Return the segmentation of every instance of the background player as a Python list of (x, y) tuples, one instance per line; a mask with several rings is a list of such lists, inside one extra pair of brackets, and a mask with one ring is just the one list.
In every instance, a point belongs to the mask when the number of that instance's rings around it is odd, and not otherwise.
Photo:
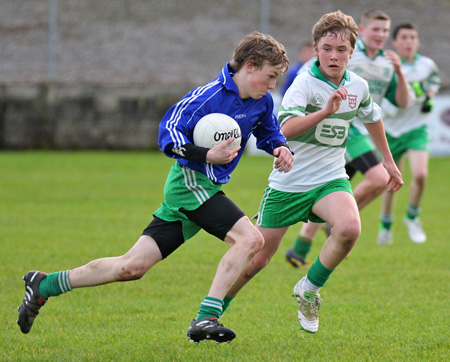
[[(410, 239), (416, 243), (422, 243), (426, 241), (426, 235), (419, 220), (420, 206), (425, 188), (428, 171), (428, 136), (427, 129), (428, 115), (432, 108), (432, 99), (438, 91), (441, 83), (438, 68), (433, 60), (417, 53), (420, 45), (418, 27), (411, 23), (404, 23), (397, 26), (393, 32), (392, 44), (402, 60), (402, 68), (408, 81), (415, 92), (416, 100), (409, 106), (403, 109), (394, 106), (386, 100), (383, 104), (385, 128), (390, 149), (399, 168), (401, 168), (404, 155), (408, 155), (412, 175), (412, 179), (409, 194), (409, 200), (404, 221), (407, 227)], [(392, 233), (394, 194), (387, 190), (383, 195), (380, 231), (378, 235), (377, 242), (381, 244), (392, 244)]]

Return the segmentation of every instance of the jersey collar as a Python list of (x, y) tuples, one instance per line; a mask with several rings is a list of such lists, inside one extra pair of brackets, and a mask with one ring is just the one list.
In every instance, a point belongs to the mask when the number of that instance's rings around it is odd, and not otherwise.
[[(369, 57), (367, 54), (366, 47), (362, 39), (363, 38), (358, 38), (356, 43), (356, 47), (362, 51), (367, 57)], [(370, 59), (374, 60), (374, 59), (379, 56), (383, 56), (384, 54), (384, 50), (382, 49), (380, 49), (376, 55), (372, 58)]]
[(415, 62), (416, 62), (419, 57), (420, 59), (420, 55), (416, 53), (414, 56), (414, 58), (412, 62), (411, 63), (407, 61), (402, 58), (401, 59), (401, 63), (404, 64), (415, 64)]
[(329, 80), (323, 75), (319, 69), (320, 64), (319, 60), (315, 60), (311, 68), (309, 70), (309, 74), (325, 82), (331, 86), (335, 89), (339, 88), (339, 87), (344, 85), (346, 81), (349, 81), (349, 74), (347, 70), (346, 69), (343, 77), (339, 85), (337, 85)]
[(236, 72), (231, 66), (229, 62), (224, 65), (224, 66), (220, 74), (219, 75), (219, 79), (226, 89), (229, 90), (233, 91), (239, 94), (239, 91), (232, 77), (236, 74)]

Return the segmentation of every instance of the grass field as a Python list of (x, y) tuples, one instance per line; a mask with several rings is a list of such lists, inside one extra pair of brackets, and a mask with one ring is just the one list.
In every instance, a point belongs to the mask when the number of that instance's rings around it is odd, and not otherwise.
[[(395, 216), (394, 243), (389, 246), (376, 245), (379, 211), (379, 199), (362, 211), (362, 235), (350, 255), (338, 268), (321, 292), (323, 300), (318, 334), (310, 335), (300, 331), (297, 320), (297, 304), (291, 293), (293, 286), (307, 271), (291, 268), (284, 260), (284, 252), (292, 243), (301, 225), (292, 227), (272, 261), (237, 297), (221, 322), (237, 331), (237, 338), (230, 344), (201, 343), (191, 345), (186, 336), (187, 328), (208, 290), (218, 262), (226, 249), (225, 245), (202, 231), (166, 260), (158, 265), (139, 281), (112, 284), (95, 288), (80, 289), (50, 300), (42, 310), (29, 334), (23, 335), (16, 324), (17, 308), (22, 302), (24, 286), (21, 276), (29, 270), (36, 269), (51, 272), (73, 268), (99, 257), (124, 254), (135, 241), (162, 200), (163, 185), (172, 161), (160, 153), (110, 152), (1, 152), (0, 157), (0, 287), (3, 299), (0, 318), (0, 361), (348, 361), (444, 361), (450, 359), (450, 247), (448, 181), (450, 177), (450, 159), (431, 159), (428, 186), (424, 200), (422, 220), (428, 235), (428, 241), (420, 246), (410, 242), (401, 221), (406, 205), (409, 173), (405, 172), (406, 187), (398, 192)], [(251, 216), (256, 212), (272, 163), (271, 158), (246, 155), (224, 190)], [(321, 232), (316, 238), (310, 258), (316, 258), (325, 239)]]

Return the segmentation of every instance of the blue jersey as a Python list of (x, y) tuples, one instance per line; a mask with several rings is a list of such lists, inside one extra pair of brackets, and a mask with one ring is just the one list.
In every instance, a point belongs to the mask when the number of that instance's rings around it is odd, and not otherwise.
[[(273, 113), (273, 99), (269, 93), (259, 99), (249, 98), (245, 100), (240, 97), (238, 89), (232, 77), (236, 73), (227, 62), (223, 68), (218, 78), (203, 86), (195, 89), (190, 92), (181, 100), (170, 108), (160, 123), (159, 130), (159, 148), (169, 157), (176, 158), (180, 164), (202, 173), (215, 182), (223, 184), (228, 182), (232, 172), (237, 166), (249, 138), (253, 134), (257, 141), (257, 147), (272, 155), (277, 144), (281, 142), (288, 143), (281, 132), (279, 123)], [(204, 116), (211, 113), (222, 113), (234, 118), (240, 127), (242, 136), (241, 147), (237, 157), (232, 161), (223, 165), (211, 164), (193, 161), (181, 158), (171, 150), (189, 143), (193, 143), (193, 131), (198, 121)]]

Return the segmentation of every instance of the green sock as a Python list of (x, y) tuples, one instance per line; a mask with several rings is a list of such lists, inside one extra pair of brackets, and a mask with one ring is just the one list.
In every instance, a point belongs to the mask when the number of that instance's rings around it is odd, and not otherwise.
[(407, 208), (406, 217), (411, 220), (413, 220), (419, 216), (420, 212), (420, 207), (418, 206), (413, 206), (409, 204)]
[(224, 302), (222, 300), (212, 297), (210, 297), (206, 296), (203, 301), (200, 305), (200, 307), (196, 320), (197, 321), (204, 318), (213, 317), (218, 318), (221, 316)]
[(320, 261), (319, 256), (308, 271), (307, 276), (307, 277), (310, 282), (318, 287), (323, 287), (326, 283), (330, 276), (334, 270), (330, 270), (324, 267)]
[(306, 258), (306, 257), (312, 246), (312, 239), (306, 238), (307, 237), (298, 236), (296, 239), (294, 246), (294, 253), (304, 258)]
[(43, 279), (41, 281), (39, 285), (39, 293), (42, 298), (47, 299), (51, 296), (56, 296), (73, 290), (70, 284), (69, 277), (69, 270), (65, 271), (62, 271), (49, 274)]
[(221, 316), (223, 315), (230, 305), (232, 301), (235, 297), (231, 297), (225, 296), (224, 300), (223, 301), (223, 306)]
[(387, 230), (390, 230), (393, 222), (393, 217), (392, 215), (388, 215), (382, 214), (381, 217), (381, 227)]

